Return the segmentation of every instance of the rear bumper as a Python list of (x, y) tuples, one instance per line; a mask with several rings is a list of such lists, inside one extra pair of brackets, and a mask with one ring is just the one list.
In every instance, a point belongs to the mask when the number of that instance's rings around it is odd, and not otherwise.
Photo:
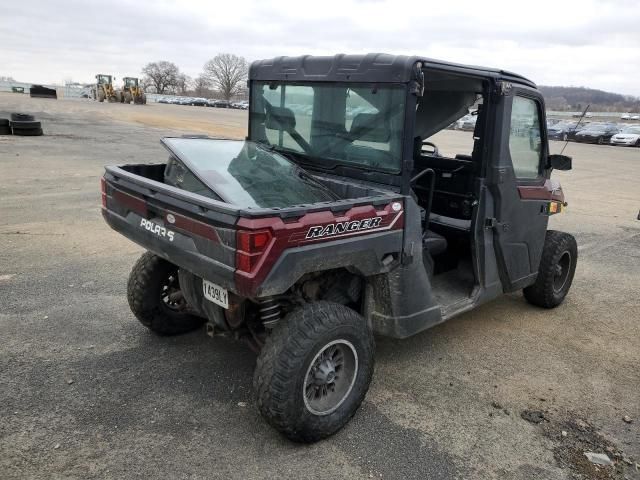
[(612, 139), (610, 142), (611, 145), (624, 146), (635, 146), (637, 142), (638, 141), (632, 140), (618, 140)]

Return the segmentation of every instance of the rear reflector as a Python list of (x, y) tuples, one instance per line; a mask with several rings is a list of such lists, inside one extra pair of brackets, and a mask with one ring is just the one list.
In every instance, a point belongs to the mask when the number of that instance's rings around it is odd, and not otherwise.
[(238, 230), (236, 236), (236, 268), (241, 271), (247, 273), (251, 273), (260, 261), (263, 255), (266, 251), (273, 237), (269, 230), (249, 231), (251, 230)]

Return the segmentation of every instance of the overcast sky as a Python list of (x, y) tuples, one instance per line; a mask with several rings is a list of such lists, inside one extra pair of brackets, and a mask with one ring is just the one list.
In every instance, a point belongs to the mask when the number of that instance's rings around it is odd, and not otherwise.
[(284, 55), (383, 52), (402, 54), (416, 54), (444, 60), (508, 69), (524, 75), (539, 84), (584, 86), (626, 94), (640, 96), (640, 0), (576, 0), (500, 1), (488, 0), (421, 2), (345, 0), (318, 0), (314, 2), (265, 0), (261, 1), (151, 0), (90, 2), (81, 0), (5, 0), (0, 8), (0, 76), (11, 76), (20, 81), (39, 83), (61, 83), (64, 79), (91, 83), (96, 73), (109, 73), (118, 77), (140, 75), (141, 68), (150, 61), (167, 60), (176, 63), (182, 71), (193, 77), (198, 75), (205, 61), (223, 51), (245, 56), (249, 60)]

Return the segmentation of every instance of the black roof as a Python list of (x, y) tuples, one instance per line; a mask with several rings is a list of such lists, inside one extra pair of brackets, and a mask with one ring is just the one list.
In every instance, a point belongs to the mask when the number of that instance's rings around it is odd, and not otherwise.
[(249, 72), (249, 80), (278, 81), (309, 81), (396, 82), (404, 83), (413, 80), (415, 64), (420, 61), (424, 70), (435, 70), (504, 80), (536, 88), (532, 81), (520, 75), (504, 70), (458, 64), (416, 56), (392, 55), (380, 53), (371, 53), (363, 55), (352, 55), (340, 54), (333, 56), (316, 56), (278, 57), (252, 62)]

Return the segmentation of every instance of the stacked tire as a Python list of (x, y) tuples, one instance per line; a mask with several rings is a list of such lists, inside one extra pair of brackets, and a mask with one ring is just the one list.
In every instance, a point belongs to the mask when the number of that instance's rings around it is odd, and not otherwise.
[(33, 115), (20, 113), (12, 113), (10, 116), (10, 120), (6, 119), (0, 119), (0, 135), (7, 135), (11, 134), (21, 136), (37, 136), (44, 135), (40, 121), (36, 121)]
[(9, 120), (4, 118), (0, 118), (0, 135), (10, 135), (11, 133), (11, 129), (10, 122)]

